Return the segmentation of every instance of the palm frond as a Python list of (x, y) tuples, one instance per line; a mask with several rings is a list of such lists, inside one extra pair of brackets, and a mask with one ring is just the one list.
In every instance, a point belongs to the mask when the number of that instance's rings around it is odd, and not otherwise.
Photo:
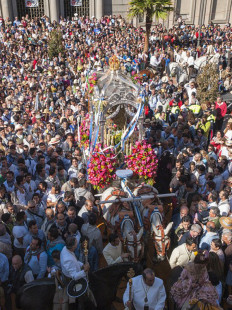
[(130, 7), (129, 8), (129, 17), (133, 17), (137, 16), (141, 14), (149, 14), (152, 18), (155, 14), (156, 19), (160, 18), (164, 19), (167, 15), (167, 13), (173, 10), (172, 4), (173, 4), (171, 0), (131, 0), (129, 3)]

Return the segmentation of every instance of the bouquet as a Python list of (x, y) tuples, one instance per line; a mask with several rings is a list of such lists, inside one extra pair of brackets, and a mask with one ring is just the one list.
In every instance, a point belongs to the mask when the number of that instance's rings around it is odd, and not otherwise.
[(143, 178), (145, 182), (151, 185), (153, 185), (155, 181), (154, 180), (157, 171), (158, 165), (158, 160), (155, 153), (150, 144), (148, 144), (146, 140), (140, 141), (142, 142), (137, 141), (133, 147), (132, 145), (132, 154), (127, 156), (125, 156), (125, 161), (128, 168), (132, 170), (135, 174), (137, 174), (139, 178)]
[(95, 151), (92, 155), (88, 168), (88, 178), (89, 182), (93, 185), (94, 189), (98, 189), (103, 188), (107, 185), (111, 183), (111, 182), (116, 176), (115, 171), (116, 173), (116, 168), (118, 164), (117, 159), (113, 150), (111, 149), (101, 150), (101, 146), (99, 143), (96, 147)]

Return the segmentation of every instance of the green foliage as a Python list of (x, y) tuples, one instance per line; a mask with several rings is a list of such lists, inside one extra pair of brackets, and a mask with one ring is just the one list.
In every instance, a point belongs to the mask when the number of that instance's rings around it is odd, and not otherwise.
[(130, 6), (129, 11), (129, 16), (130, 18), (139, 16), (141, 13), (141, 15), (146, 14), (146, 18), (147, 16), (152, 19), (154, 15), (157, 19), (162, 18), (160, 19), (165, 19), (167, 15), (167, 13), (173, 10), (172, 4), (172, 0), (131, 0), (129, 3)]
[(61, 53), (63, 57), (65, 49), (64, 48), (62, 34), (59, 30), (54, 29), (50, 34), (50, 36), (48, 44), (48, 50), (49, 58), (52, 59), (55, 57), (56, 57)]
[(198, 99), (202, 105), (203, 104), (204, 104), (209, 101), (209, 102), (213, 102), (217, 99), (218, 93), (218, 86), (219, 74), (218, 74), (216, 65), (214, 64), (209, 63), (203, 68), (201, 73), (198, 75), (197, 80), (196, 79), (198, 85), (197, 94)]
[(128, 17), (130, 18), (137, 17), (140, 15), (144, 15), (145, 13), (146, 25), (145, 23), (146, 29), (146, 34), (145, 38), (144, 51), (148, 52), (149, 47), (149, 43), (150, 31), (152, 24), (152, 20), (154, 16), (158, 19), (164, 19), (167, 17), (167, 13), (173, 10), (172, 4), (172, 0), (131, 0), (129, 3), (130, 7), (129, 8), (129, 12)]

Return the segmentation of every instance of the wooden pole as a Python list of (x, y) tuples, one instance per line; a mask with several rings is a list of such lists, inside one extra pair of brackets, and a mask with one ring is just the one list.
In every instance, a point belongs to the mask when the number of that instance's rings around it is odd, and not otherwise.
[[(135, 273), (133, 269), (134, 268), (130, 268), (127, 274), (127, 275), (129, 279), (129, 301), (132, 302), (132, 286), (133, 282), (132, 279), (135, 275)], [(130, 310), (132, 310), (132, 304), (130, 307)]]

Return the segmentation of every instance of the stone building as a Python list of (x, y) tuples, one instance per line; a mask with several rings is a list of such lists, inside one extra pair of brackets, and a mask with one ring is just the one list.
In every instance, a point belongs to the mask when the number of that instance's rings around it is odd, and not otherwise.
[[(13, 20), (16, 15), (20, 18), (28, 13), (30, 17), (47, 15), (53, 20), (59, 21), (59, 16), (68, 17), (73, 17), (76, 12), (78, 16), (88, 15), (86, 16), (94, 16), (98, 18), (102, 16), (102, 15), (119, 14), (125, 17), (127, 16), (129, 5), (128, 7), (129, 0), (0, 0), (0, 15), (4, 18), (9, 17)], [(232, 16), (231, 12), (232, 4), (232, 0), (174, 0), (175, 11), (171, 12), (166, 20), (158, 21), (163, 23), (165, 26), (170, 27), (177, 23), (178, 16), (182, 16), (182, 19), (185, 20), (186, 24), (193, 24), (197, 25), (201, 22), (206, 25), (212, 21), (212, 22), (220, 24), (232, 23)], [(133, 22), (137, 25), (144, 25), (144, 16), (140, 16)], [(32, 3), (36, 3), (36, 7), (29, 7)], [(76, 3), (76, 7), (72, 5)]]

